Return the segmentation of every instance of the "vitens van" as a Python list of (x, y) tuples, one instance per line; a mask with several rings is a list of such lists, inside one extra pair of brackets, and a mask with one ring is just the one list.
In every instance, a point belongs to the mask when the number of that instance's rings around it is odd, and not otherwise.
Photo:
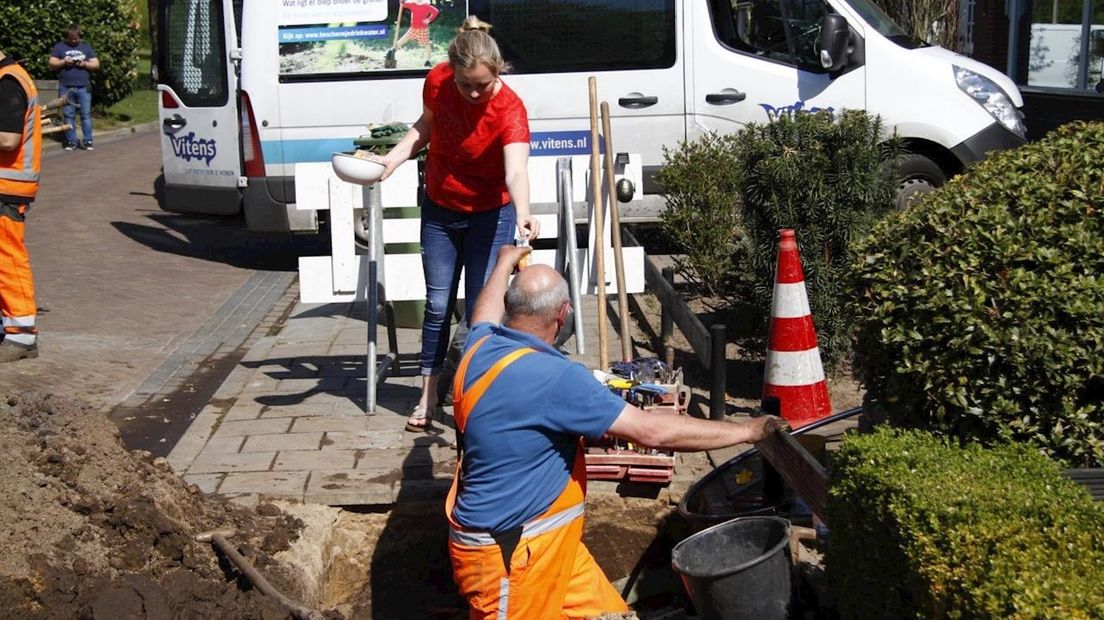
[[(1022, 97), (1012, 81), (991, 67), (911, 37), (868, 0), (404, 0), (161, 0), (158, 7), (157, 62), (164, 182), (163, 206), (169, 211), (244, 215), (248, 228), (259, 231), (317, 232), (319, 212), (295, 209), (294, 165), (329, 160), (334, 151), (348, 150), (370, 123), (413, 122), (420, 115), (422, 80), (429, 66), (446, 59), (446, 46), (464, 17), (471, 13), (494, 25), (493, 33), (513, 69), (503, 79), (523, 98), (530, 116), (532, 157), (589, 153), (588, 76), (597, 76), (599, 98), (610, 102), (616, 150), (641, 154), (645, 194), (658, 193), (650, 177), (662, 165), (663, 149), (712, 131), (728, 132), (787, 113), (821, 109), (863, 109), (881, 116), (906, 145), (901, 195), (936, 185), (992, 150), (1023, 144)], [(419, 10), (419, 32), (408, 33), (414, 12)], [(434, 16), (422, 32), (425, 14)]]

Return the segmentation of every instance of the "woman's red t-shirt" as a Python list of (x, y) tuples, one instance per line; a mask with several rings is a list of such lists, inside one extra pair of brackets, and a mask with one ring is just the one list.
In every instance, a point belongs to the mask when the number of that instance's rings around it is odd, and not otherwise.
[(463, 212), (481, 212), (498, 208), (510, 201), (505, 180), (504, 146), (513, 143), (528, 143), (530, 138), (526, 108), (520, 98), (505, 83), (494, 97), (480, 104), (471, 104), (464, 99), (453, 82), (453, 71), (447, 62), (435, 66), (427, 75), (423, 89), (423, 103), (434, 115), (426, 166), (426, 191), (433, 202), (445, 208)]

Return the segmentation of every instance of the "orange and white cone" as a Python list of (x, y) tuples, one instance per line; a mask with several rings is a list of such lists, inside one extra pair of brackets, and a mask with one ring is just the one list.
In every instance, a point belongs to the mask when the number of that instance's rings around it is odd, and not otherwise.
[(807, 423), (826, 416), (832, 411), (805, 284), (803, 271), (794, 231), (790, 229), (782, 229), (780, 235), (765, 372), (763, 400), (777, 399), (778, 413), (792, 425)]

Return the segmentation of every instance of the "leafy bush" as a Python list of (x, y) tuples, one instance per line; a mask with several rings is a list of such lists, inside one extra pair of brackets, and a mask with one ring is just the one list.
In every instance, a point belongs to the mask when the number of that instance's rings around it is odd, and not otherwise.
[(1104, 166), (1104, 123), (1076, 123), (1061, 128), (1041, 141), (993, 155), (917, 204), (881, 222), (861, 244), (854, 267), (859, 292), (855, 370), (866, 385), (869, 407), (886, 415), (895, 424), (929, 429), (986, 444), (1000, 440), (1028, 441), (1055, 457), (1086, 466), (1104, 464), (1104, 250)]
[(1099, 535), (1104, 509), (1077, 485), (1063, 478), (1054, 462), (1023, 445), (988, 450), (974, 444), (962, 449), (925, 433), (883, 430), (867, 436), (848, 435), (834, 459), (827, 514), (831, 533), (826, 554), (829, 581), (843, 618), (1104, 618), (1104, 540)]
[(897, 156), (893, 140), (888, 141), (879, 118), (860, 111), (846, 111), (835, 115), (825, 112), (784, 115), (769, 124), (751, 124), (735, 136), (735, 165), (740, 183), (740, 200), (748, 269), (754, 283), (754, 303), (767, 318), (772, 301), (779, 228), (795, 228), (822, 356), (828, 363), (844, 358), (850, 349), (850, 320), (843, 311), (851, 296), (848, 273), (853, 256), (852, 241), (867, 232), (876, 220), (894, 207), (895, 188), (891, 167), (885, 163)]
[[(36, 79), (56, 79), (56, 73), (48, 68), (48, 58), (54, 43), (63, 39), (66, 28), (74, 21), (82, 27), (82, 39), (92, 45), (101, 61), (101, 70), (92, 74), (94, 105), (101, 108), (110, 106), (122, 100), (132, 92), (137, 78), (136, 54), (140, 41), (137, 7), (134, 0), (69, 0), (65, 2), (48, 1), (37, 2), (0, 3), (0, 48), (13, 58), (26, 60), (26, 68)], [(54, 93), (43, 93), (48, 97)]]
[(734, 164), (736, 136), (710, 133), (695, 141), (681, 144), (677, 150), (664, 149), (664, 166), (655, 179), (665, 192), (667, 205), (662, 217), (662, 230), (680, 254), (676, 259), (676, 268), (681, 275), (711, 296), (722, 294), (728, 289), (735, 272), (734, 254), (737, 250), (741, 234), (737, 204), (739, 181), (737, 168)]

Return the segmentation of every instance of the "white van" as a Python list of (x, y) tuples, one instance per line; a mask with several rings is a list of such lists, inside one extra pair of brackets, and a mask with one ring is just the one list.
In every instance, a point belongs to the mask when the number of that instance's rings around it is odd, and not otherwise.
[[(588, 76), (597, 76), (599, 99), (610, 102), (616, 150), (642, 155), (644, 194), (658, 193), (651, 176), (662, 165), (663, 149), (712, 131), (726, 132), (788, 112), (821, 109), (864, 109), (880, 115), (903, 139), (909, 153), (903, 167), (902, 196), (937, 185), (989, 151), (1023, 144), (1022, 97), (1012, 81), (991, 67), (912, 38), (868, 0), (271, 0), (160, 0), (157, 55), (164, 176), (163, 207), (170, 211), (244, 215), (248, 228), (259, 231), (317, 232), (318, 212), (295, 209), (294, 164), (329, 160), (334, 151), (348, 150), (370, 123), (416, 120), (421, 111), (421, 87), (427, 66), (445, 59), (447, 43), (466, 14), (475, 14), (494, 25), (493, 33), (514, 70), (504, 79), (524, 99), (530, 115), (533, 157), (589, 153)], [(435, 15), (426, 35), (406, 37), (411, 15), (429, 5)], [(401, 36), (409, 40), (391, 54)]]

